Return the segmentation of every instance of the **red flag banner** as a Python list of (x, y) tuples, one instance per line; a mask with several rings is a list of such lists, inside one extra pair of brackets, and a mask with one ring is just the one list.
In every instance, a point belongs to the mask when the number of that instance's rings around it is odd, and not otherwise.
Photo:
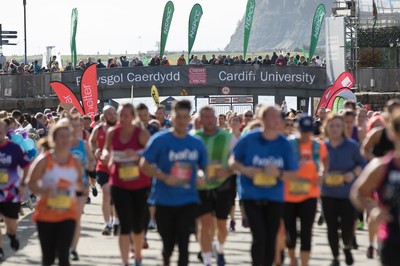
[(81, 97), (85, 114), (91, 117), (92, 121), (94, 120), (94, 116), (98, 113), (98, 94), (97, 77), (96, 64), (93, 64), (87, 68), (84, 72), (82, 76), (81, 84), (80, 85)]
[(69, 87), (64, 84), (64, 83), (56, 81), (52, 81), (54, 82), (50, 82), (50, 85), (55, 92), (59, 99), (61, 103), (71, 103), (78, 111), (81, 115), (85, 115), (81, 105), (79, 101), (72, 91), (71, 91)]
[(319, 109), (323, 107), (327, 108), (329, 101), (334, 94), (340, 89), (344, 87), (351, 88), (353, 87), (354, 83), (354, 79), (353, 75), (349, 72), (342, 72), (333, 84), (327, 88), (320, 100), (320, 101), (316, 110), (316, 114), (317, 113)]

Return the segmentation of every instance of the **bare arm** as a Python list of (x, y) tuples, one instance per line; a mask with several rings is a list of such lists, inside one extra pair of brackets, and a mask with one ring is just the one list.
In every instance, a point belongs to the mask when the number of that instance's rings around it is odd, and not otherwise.
[(372, 196), (374, 191), (376, 190), (380, 183), (383, 177), (384, 173), (385, 167), (380, 159), (375, 159), (370, 162), (355, 182), (352, 188), (350, 196), (352, 201), (356, 207), (360, 210), (367, 209), (369, 212), (372, 208), (377, 207), (377, 203), (375, 201)]
[(147, 143), (150, 138), (150, 134), (147, 130), (142, 128), (139, 135), (139, 143), (144, 147), (145, 147)]
[(39, 180), (41, 180), (45, 171), (46, 163), (46, 157), (44, 156), (38, 156), (40, 157), (36, 158), (29, 169), (28, 176), (29, 181), (28, 182), (28, 186), (30, 191), (35, 194), (46, 194), (46, 191), (40, 186), (39, 185)]
[(377, 144), (383, 133), (384, 133), (382, 128), (378, 128), (380, 129), (376, 129), (367, 134), (367, 135), (362, 143), (361, 148), (361, 153), (366, 159), (370, 161), (375, 158), (375, 155), (372, 153), (373, 149)]
[(97, 137), (99, 129), (102, 126), (100, 125), (94, 128), (91, 135), (90, 134), (89, 141), (90, 147), (94, 154), (96, 158), (97, 160), (101, 154), (101, 150), (99, 148), (98, 150), (97, 141)]
[(88, 167), (87, 167), (89, 171), (94, 171), (96, 162), (96, 160), (90, 147), (87, 141), (84, 141), (85, 148), (88, 160)]

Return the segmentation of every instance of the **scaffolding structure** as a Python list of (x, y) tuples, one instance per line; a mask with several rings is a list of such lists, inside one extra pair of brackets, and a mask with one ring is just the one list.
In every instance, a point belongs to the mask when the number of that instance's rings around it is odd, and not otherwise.
[[(340, 16), (344, 17), (345, 24), (346, 56), (347, 69), (353, 73), (357, 87), (358, 81), (359, 48), (358, 45), (358, 30), (365, 28), (373, 28), (375, 21), (373, 15), (373, 0), (333, 0), (332, 12), (333, 16)], [(377, 19), (375, 28), (396, 27), (400, 26), (400, 0), (374, 0), (377, 11)]]

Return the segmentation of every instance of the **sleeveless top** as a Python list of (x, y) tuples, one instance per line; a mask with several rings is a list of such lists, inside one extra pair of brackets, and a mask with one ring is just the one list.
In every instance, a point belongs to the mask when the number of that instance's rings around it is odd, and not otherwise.
[(394, 150), (394, 145), (392, 141), (388, 138), (387, 134), (387, 130), (385, 127), (382, 131), (382, 133), (379, 142), (377, 143), (373, 149), (372, 153), (376, 156), (379, 157), (381, 157), (385, 155), (390, 151)]
[(54, 187), (55, 191), (54, 195), (48, 196), (41, 196), (37, 204), (33, 217), (34, 222), (61, 222), (67, 220), (76, 220), (78, 216), (77, 209), (76, 195), (77, 183), (79, 176), (78, 166), (76, 164), (73, 154), (71, 154), (67, 163), (63, 164), (56, 162), (52, 154), (45, 152), (46, 162), (46, 169), (41, 180), (43, 188)]
[(378, 232), (378, 238), (383, 241), (387, 243), (393, 244), (399, 247), (400, 245), (400, 166), (396, 163), (393, 152), (387, 155), (387, 169), (385, 174), (377, 190), (377, 195), (380, 205), (386, 207), (393, 218), (390, 222), (380, 224)]
[(111, 142), (111, 158), (113, 158), (113, 164), (110, 171), (110, 185), (131, 190), (141, 189), (147, 187), (151, 186), (151, 179), (147, 176), (141, 172), (138, 165), (139, 157), (135, 158), (127, 158), (124, 152), (127, 149), (131, 149), (139, 153), (144, 147), (139, 143), (139, 135), (141, 131), (140, 127), (135, 126), (132, 135), (127, 143), (122, 143), (120, 140), (121, 126), (116, 126)]
[[(104, 130), (104, 126), (100, 126), (97, 133), (97, 140), (96, 138), (98, 148), (101, 149), (104, 147), (106, 139), (106, 131)], [(100, 160), (98, 160), (96, 164), (96, 171), (108, 173), (109, 171), (109, 170), (106, 164), (105, 164)]]
[[(88, 161), (87, 152), (84, 143), (83, 139), (79, 139), (78, 141), (78, 145), (70, 148), (71, 153), (75, 155), (82, 163), (83, 168), (86, 169), (86, 166)], [(84, 171), (83, 178), (83, 182), (87, 187), (89, 184), (89, 182), (88, 177), (86, 171)]]

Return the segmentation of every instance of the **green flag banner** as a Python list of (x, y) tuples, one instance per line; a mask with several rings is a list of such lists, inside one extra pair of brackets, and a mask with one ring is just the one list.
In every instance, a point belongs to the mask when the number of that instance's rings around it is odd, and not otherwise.
[(246, 8), (245, 18), (244, 25), (244, 44), (243, 48), (244, 52), (243, 58), (246, 59), (247, 50), (251, 29), (253, 18), (254, 13), (255, 9), (255, 0), (248, 0)]
[(77, 64), (77, 58), (76, 41), (76, 37), (78, 18), (78, 12), (77, 8), (73, 8), (75, 9), (72, 9), (71, 18), (71, 37), (70, 41), (71, 55), (71, 59), (72, 67), (74, 70)]
[(325, 7), (323, 4), (319, 4), (317, 8), (314, 15), (312, 29), (311, 37), (309, 54), (308, 59), (308, 63), (310, 63), (315, 51), (318, 41), (320, 33), (325, 16), (326, 12)]
[(188, 36), (188, 61), (189, 63), (191, 51), (196, 37), (201, 17), (203, 13), (203, 12), (202, 8), (200, 4), (195, 4), (192, 8), (189, 19)]
[(161, 28), (161, 32), (160, 49), (160, 56), (163, 56), (164, 54), (166, 44), (170, 27), (172, 20), (172, 19), (174, 12), (174, 5), (172, 1), (168, 1), (165, 6), (164, 11)]

